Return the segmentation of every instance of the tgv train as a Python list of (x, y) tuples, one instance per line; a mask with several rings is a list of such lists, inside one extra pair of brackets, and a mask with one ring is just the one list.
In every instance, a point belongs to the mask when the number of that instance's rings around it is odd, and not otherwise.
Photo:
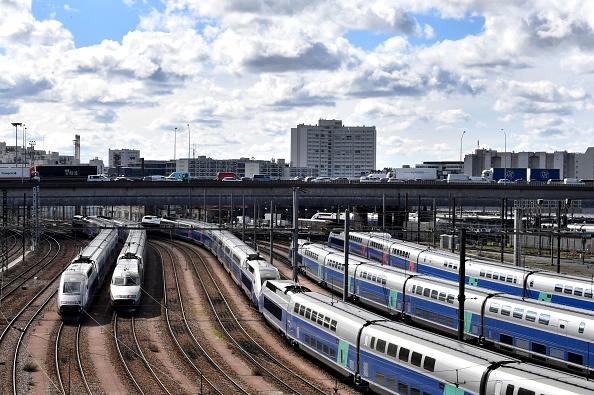
[(83, 318), (89, 308), (94, 296), (105, 280), (111, 265), (117, 252), (117, 245), (118, 239), (125, 241), (131, 228), (139, 226), (135, 223), (127, 220), (92, 216), (86, 217), (77, 215), (73, 217), (73, 229), (77, 232), (81, 232), (94, 238), (69, 265), (64, 271), (61, 276), (57, 297), (57, 309), (63, 320), (77, 320)]
[(545, 395), (594, 394), (594, 384), (576, 376), (529, 364), (483, 349), (396, 323), (352, 305), (318, 293), (308, 292), (288, 280), (266, 282), (260, 299), (260, 309), (266, 321), (279, 331), (289, 342), (344, 377), (352, 379), (358, 384), (380, 394), (451, 395)]
[[(504, 294), (488, 292), (477, 287), (467, 287), (465, 291), (464, 322), (465, 337), (506, 352), (553, 366), (589, 375), (594, 367), (594, 315), (591, 311), (520, 298)], [(456, 282), (420, 275), (393, 267), (380, 265), (363, 257), (349, 256), (348, 275), (349, 297), (370, 308), (394, 315), (435, 331), (456, 335), (459, 327), (458, 315), (459, 307), (458, 299), (459, 289)], [(297, 259), (303, 273), (336, 291), (343, 291), (345, 266), (344, 254), (321, 244), (308, 243), (301, 240)]]
[(57, 309), (63, 320), (77, 320), (83, 317), (86, 313), (95, 294), (103, 283), (115, 256), (118, 238), (117, 229), (102, 229), (94, 238), (69, 265), (62, 273), (57, 298)]
[(220, 229), (214, 224), (184, 219), (171, 220), (162, 218), (159, 226), (166, 231), (171, 232), (178, 237), (198, 243), (209, 249), (219, 260), (234, 281), (248, 297), (253, 304), (257, 307), (262, 285), (266, 280), (279, 279), (280, 275), (278, 269), (265, 260), (258, 252), (244, 243), (230, 232)]
[[(526, 298), (575, 307), (594, 311), (594, 303), (593, 294), (594, 284), (591, 279), (576, 276), (564, 275), (497, 263), (466, 257), (465, 282), (471, 285)], [(421, 245), (391, 238), (390, 234), (351, 232), (349, 236), (348, 251), (386, 265), (398, 267), (410, 271), (457, 281), (459, 272), (459, 256), (440, 251)], [(344, 250), (344, 232), (333, 232), (328, 239), (328, 246)]]
[(110, 295), (111, 305), (117, 309), (135, 309), (139, 307), (144, 280), (146, 249), (146, 231), (143, 229), (131, 229), (123, 247), (118, 256), (115, 269), (112, 275), (110, 286)]

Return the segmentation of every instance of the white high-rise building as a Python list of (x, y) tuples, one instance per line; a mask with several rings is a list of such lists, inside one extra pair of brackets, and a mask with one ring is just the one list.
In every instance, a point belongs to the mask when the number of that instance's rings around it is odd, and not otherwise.
[(376, 165), (376, 146), (377, 134), (375, 126), (343, 126), (342, 120), (324, 120), (320, 119), (317, 125), (308, 125), (300, 124), (295, 128), (291, 128), (291, 167), (304, 167), (318, 169), (319, 176), (334, 177), (357, 177), (368, 174), (374, 170)]
[(140, 151), (132, 149), (109, 149), (108, 152), (109, 159), (108, 160), (108, 166), (111, 168), (120, 166), (123, 167), (132, 167), (141, 165)]

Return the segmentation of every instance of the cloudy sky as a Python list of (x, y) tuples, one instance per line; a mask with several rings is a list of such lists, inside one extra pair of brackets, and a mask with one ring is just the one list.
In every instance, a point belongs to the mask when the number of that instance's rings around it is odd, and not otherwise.
[(145, 159), (167, 159), (203, 155), (215, 158), (290, 159), (290, 129), (299, 123), (316, 124), (319, 119), (342, 119), (345, 126), (376, 125), (378, 134), (378, 169), (435, 160), (459, 160), (460, 152), (471, 153), (478, 147), (512, 151), (556, 151), (582, 152), (594, 145), (592, 116), (594, 79), (594, 1), (584, 0), (340, 0), (0, 0), (0, 126), (0, 140), (15, 145), (14, 121), (26, 124), (26, 140), (36, 140), (36, 148), (72, 155), (74, 135), (80, 134), (82, 161), (98, 157), (107, 161), (107, 149), (139, 149)]

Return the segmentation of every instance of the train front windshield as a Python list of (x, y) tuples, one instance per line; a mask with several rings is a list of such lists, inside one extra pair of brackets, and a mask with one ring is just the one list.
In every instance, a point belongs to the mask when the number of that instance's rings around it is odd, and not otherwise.
[(121, 286), (130, 286), (139, 285), (139, 277), (129, 276), (122, 276), (120, 277), (113, 277), (112, 281), (112, 285)]
[(80, 281), (64, 281), (63, 290), (63, 294), (70, 295), (80, 295), (82, 286), (82, 282)]

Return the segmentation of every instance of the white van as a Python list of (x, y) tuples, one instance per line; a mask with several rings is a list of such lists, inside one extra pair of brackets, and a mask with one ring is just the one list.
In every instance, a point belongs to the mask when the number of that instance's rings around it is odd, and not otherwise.
[(159, 175), (154, 175), (150, 176), (145, 176), (143, 179), (143, 181), (167, 181), (167, 179), (165, 176)]
[(109, 180), (111, 179), (104, 175), (88, 175), (87, 180), (88, 181), (111, 181)]

